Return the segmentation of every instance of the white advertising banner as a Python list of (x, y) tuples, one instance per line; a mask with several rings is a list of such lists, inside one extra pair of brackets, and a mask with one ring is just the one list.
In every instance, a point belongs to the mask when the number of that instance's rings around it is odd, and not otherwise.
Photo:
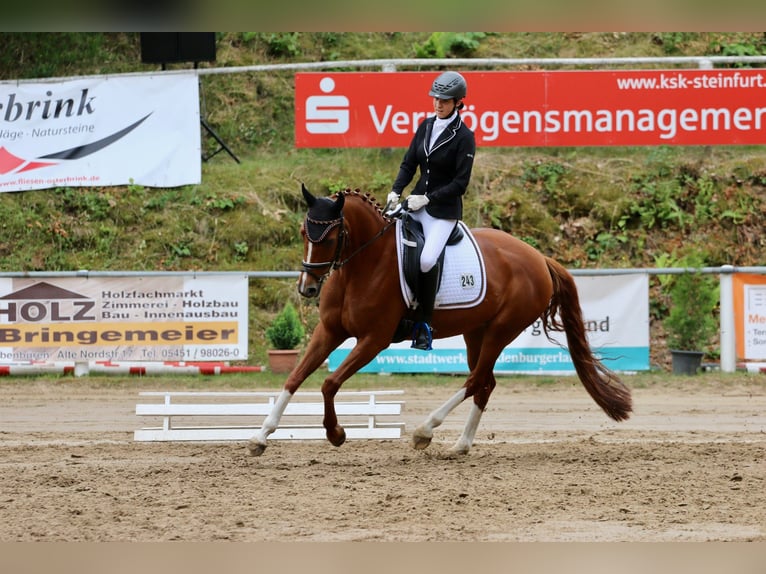
[(207, 276), (131, 277), (89, 278), (69, 277), (52, 279), (0, 278), (0, 363), (16, 362), (155, 361), (219, 361), (248, 359), (248, 276), (211, 275)]
[(103, 186), (135, 184), (153, 187), (170, 187), (201, 183), (201, 145), (197, 75), (190, 73), (164, 76), (101, 76), (58, 82), (0, 82), (0, 192), (76, 186)]
[[(575, 276), (589, 342), (595, 354), (610, 369), (621, 372), (649, 370), (649, 285), (648, 274), (638, 274), (603, 276)], [(531, 325), (502, 352), (495, 365), (495, 373), (546, 374), (576, 374), (566, 345), (566, 335), (555, 331), (550, 333), (560, 346), (549, 341), (543, 333), (540, 320)], [(433, 350), (427, 352), (411, 349), (409, 341), (393, 344), (364, 367), (360, 372), (467, 373), (468, 369), (465, 347), (462, 336), (433, 340)], [(346, 357), (355, 343), (355, 339), (349, 339), (329, 356), (329, 370), (335, 370)]]

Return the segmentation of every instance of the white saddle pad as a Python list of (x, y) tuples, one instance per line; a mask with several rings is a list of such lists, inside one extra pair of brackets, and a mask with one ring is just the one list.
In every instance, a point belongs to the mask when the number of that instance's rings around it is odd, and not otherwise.
[[(447, 246), (444, 259), (444, 266), (439, 290), (436, 295), (434, 308), (439, 309), (449, 309), (468, 308), (478, 305), (483, 300), (486, 290), (486, 276), (483, 258), (475, 239), (469, 229), (463, 222), (459, 220), (458, 224), (464, 233), (463, 239), (456, 245)], [(400, 286), (405, 303), (412, 308), (415, 304), (413, 294), (405, 279), (402, 264), (402, 221), (398, 219), (396, 223), (397, 237), (397, 256)]]

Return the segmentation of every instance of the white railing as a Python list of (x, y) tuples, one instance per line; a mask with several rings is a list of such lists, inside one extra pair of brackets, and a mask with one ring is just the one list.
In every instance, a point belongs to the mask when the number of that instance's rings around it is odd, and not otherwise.
[[(712, 69), (717, 64), (725, 65), (738, 64), (766, 64), (766, 56), (681, 56), (677, 57), (615, 57), (593, 58), (446, 58), (436, 59), (424, 58), (372, 59), (305, 62), (240, 66), (144, 71), (113, 74), (104, 74), (103, 77), (121, 77), (155, 75), (194, 74), (201, 76), (242, 73), (353, 69), (376, 69), (386, 72), (392, 72), (402, 68), (419, 68), (432, 69), (445, 66), (453, 68), (507, 68), (532, 66), (547, 67), (592, 67), (615, 66), (649, 66), (666, 65), (695, 67), (699, 69)], [(53, 83), (93, 77), (93, 75), (10, 80), (0, 81), (0, 84), (8, 83), (16, 85), (33, 82)]]

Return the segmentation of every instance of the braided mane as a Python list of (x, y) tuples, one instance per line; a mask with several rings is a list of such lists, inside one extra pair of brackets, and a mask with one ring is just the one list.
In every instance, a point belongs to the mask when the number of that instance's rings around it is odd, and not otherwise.
[(360, 199), (375, 210), (375, 211), (383, 220), (388, 221), (383, 212), (383, 208), (374, 196), (367, 192), (363, 193), (357, 188), (353, 190), (347, 187), (346, 189), (338, 192), (334, 195), (343, 195), (347, 197), (356, 197)]

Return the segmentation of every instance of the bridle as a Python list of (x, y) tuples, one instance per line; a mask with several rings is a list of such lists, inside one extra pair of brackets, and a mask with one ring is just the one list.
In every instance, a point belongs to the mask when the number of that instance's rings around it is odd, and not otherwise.
[[(340, 226), (336, 248), (331, 261), (317, 262), (302, 261), (303, 271), (313, 278), (317, 283), (320, 289), (323, 283), (333, 271), (341, 268), (355, 256), (377, 240), (390, 228), (394, 225), (396, 221), (390, 221), (370, 239), (360, 246), (346, 258), (341, 260), (341, 256), (346, 244), (348, 233), (345, 227), (342, 211), (339, 218), (327, 221), (315, 220), (307, 215), (304, 224), (305, 236), (310, 243), (319, 244), (323, 242), (334, 228)], [(325, 226), (318, 238), (312, 238), (308, 232), (308, 223)], [(320, 275), (313, 271), (327, 266), (326, 272)]]

